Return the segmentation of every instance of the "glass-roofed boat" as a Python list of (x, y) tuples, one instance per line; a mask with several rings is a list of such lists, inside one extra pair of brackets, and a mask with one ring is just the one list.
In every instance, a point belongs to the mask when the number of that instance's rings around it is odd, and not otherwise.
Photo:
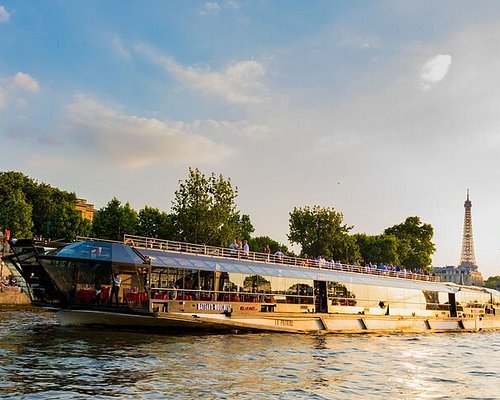
[[(34, 299), (47, 301), (61, 309), (58, 313), (62, 324), (127, 326), (173, 330), (177, 329), (340, 333), (344, 332), (449, 331), (474, 331), (500, 328), (500, 291), (439, 282), (432, 276), (403, 271), (381, 270), (364, 267), (251, 252), (244, 254), (223, 248), (126, 235), (123, 243), (93, 239), (84, 239), (53, 250), (28, 252), (18, 249), (15, 263), (29, 282), (39, 283), (42, 278), (46, 287), (42, 293), (52, 293), (50, 299)], [(21, 262), (22, 254), (31, 254), (30, 268), (26, 269), (28, 256)]]

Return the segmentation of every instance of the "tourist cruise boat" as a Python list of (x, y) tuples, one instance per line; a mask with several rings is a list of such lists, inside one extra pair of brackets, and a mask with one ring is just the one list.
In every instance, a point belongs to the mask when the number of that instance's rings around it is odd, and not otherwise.
[(490, 289), (437, 282), (435, 277), (400, 271), (385, 270), (252, 252), (245, 254), (218, 247), (125, 235), (123, 243), (94, 239), (84, 239), (52, 250), (22, 241), (13, 246), (14, 254), (10, 260), (24, 277), (32, 291), (34, 301), (58, 309), (57, 314), (62, 325), (102, 325), (116, 327), (137, 327), (148, 329), (211, 331), (263, 331), (309, 333), (425, 332), (447, 332), (493, 330), (500, 329), (500, 292)]

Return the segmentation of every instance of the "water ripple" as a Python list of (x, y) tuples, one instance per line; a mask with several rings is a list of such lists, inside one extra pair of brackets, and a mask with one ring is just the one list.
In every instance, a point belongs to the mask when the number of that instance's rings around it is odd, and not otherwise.
[(500, 333), (393, 335), (331, 335), (327, 336), (280, 334), (168, 335), (93, 329), (59, 327), (52, 313), (38, 313), (0, 312), (0, 398), (19, 399), (113, 399), (127, 398), (148, 399), (235, 399), (484, 399), (498, 399), (498, 377), (500, 373)]

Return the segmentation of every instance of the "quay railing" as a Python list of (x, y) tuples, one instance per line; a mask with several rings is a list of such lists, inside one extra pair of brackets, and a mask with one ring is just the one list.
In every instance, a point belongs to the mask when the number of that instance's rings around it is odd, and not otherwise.
[(415, 280), (425, 281), (440, 282), (438, 277), (414, 272), (403, 269), (397, 270), (385, 266), (385, 269), (368, 264), (364, 266), (358, 265), (344, 264), (339, 262), (288, 256), (284, 254), (276, 253), (272, 254), (268, 253), (250, 251), (245, 253), (242, 249), (236, 249), (219, 247), (202, 244), (198, 244), (145, 237), (134, 235), (125, 234), (122, 242), (136, 248), (153, 249), (174, 252), (185, 253), (229, 259), (237, 259), (243, 261), (247, 261), (270, 264), (314, 268), (322, 270), (333, 270), (357, 273), (392, 277)]

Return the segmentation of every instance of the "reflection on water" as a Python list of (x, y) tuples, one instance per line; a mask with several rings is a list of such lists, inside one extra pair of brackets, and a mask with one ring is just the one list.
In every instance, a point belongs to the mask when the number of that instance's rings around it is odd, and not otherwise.
[(54, 314), (42, 313), (2, 312), (0, 316), (0, 398), (27, 399), (139, 398), (150, 399), (174, 398), (235, 399), (359, 399), (375, 398), (386, 399), (499, 399), (500, 333), (395, 335), (331, 335), (325, 336), (277, 334), (169, 335), (58, 326)]

